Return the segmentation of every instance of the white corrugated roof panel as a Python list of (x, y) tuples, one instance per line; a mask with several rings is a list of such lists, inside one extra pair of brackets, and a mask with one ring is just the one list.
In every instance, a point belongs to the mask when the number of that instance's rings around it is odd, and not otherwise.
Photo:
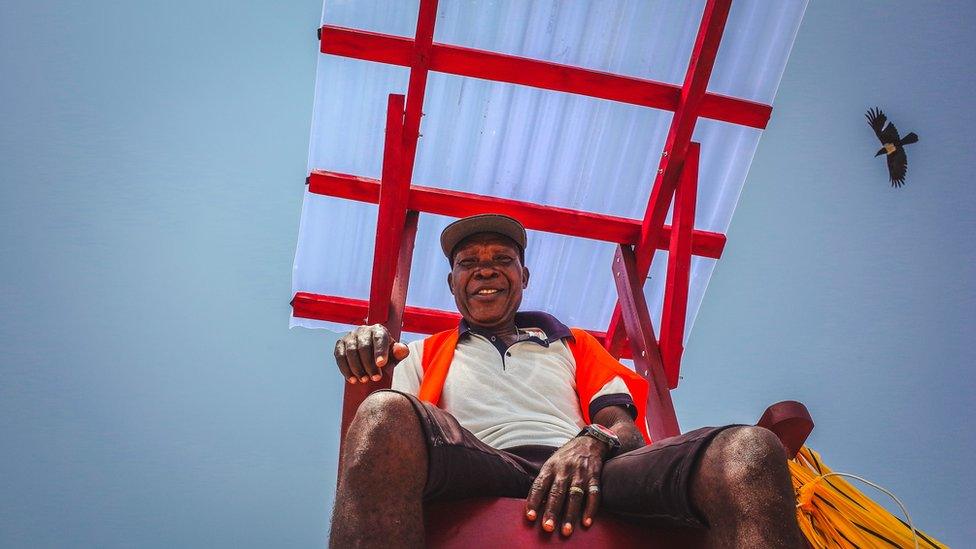
[[(412, 183), (641, 219), (643, 215), (673, 113), (617, 102), (434, 72), (429, 74)], [(705, 2), (487, 1), (442, 0), (438, 7), (434, 41), (539, 59), (681, 85)], [(380, 179), (387, 95), (406, 92), (408, 73), (406, 68), (322, 54), (318, 64), (309, 167)], [(306, 193), (293, 276), (293, 291), (368, 299), (377, 206)], [(522, 307), (550, 311), (569, 325), (605, 330), (617, 297), (609, 269), (614, 245), (530, 231), (526, 261), (533, 274)], [(707, 90), (771, 105), (806, 5), (806, 0), (734, 0)], [(703, 118), (698, 120), (693, 140), (701, 143), (696, 229), (726, 233), (762, 131)], [(408, 296), (408, 305), (455, 310), (445, 280), (448, 267), (436, 239), (450, 218), (421, 213)], [(418, 2), (329, 2), (324, 7), (323, 23), (412, 37), (416, 23)], [(686, 336), (690, 331), (715, 261), (695, 257), (692, 264)], [(645, 291), (655, 324), (660, 317), (666, 253), (658, 251)], [(331, 323), (293, 317), (292, 325), (346, 329)]]

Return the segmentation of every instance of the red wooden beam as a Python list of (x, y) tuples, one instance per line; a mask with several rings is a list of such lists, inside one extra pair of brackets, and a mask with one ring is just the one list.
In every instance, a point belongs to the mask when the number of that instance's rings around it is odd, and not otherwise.
[[(682, 88), (680, 101), (671, 122), (664, 149), (643, 221), (641, 239), (636, 249), (637, 269), (638, 275), (643, 279), (650, 270), (654, 254), (684, 161), (706, 92), (708, 82), (719, 47), (732, 0), (709, 0), (706, 4)], [(607, 331), (609, 344), (608, 348), (612, 354), (619, 353), (623, 345), (619, 302), (614, 311)]]
[[(417, 222), (417, 212), (407, 213), (407, 203), (415, 159), (437, 8), (437, 0), (421, 0), (411, 58), (406, 101), (402, 95), (390, 94), (388, 104), (382, 182), (379, 194), (379, 207), (367, 323), (384, 323), (397, 340), (400, 334), (402, 313), (404, 309)], [(390, 387), (391, 377), (386, 374), (380, 383), (347, 386), (344, 394), (341, 433), (342, 440), (359, 406), (372, 390)]]
[(419, 212), (411, 210), (407, 212), (397, 266), (397, 272), (392, 291), (390, 309), (386, 326), (394, 340), (400, 339), (403, 322), (403, 316), (405, 307), (411, 269), (412, 259), (419, 218)]
[[(490, 197), (469, 193), (413, 185), (410, 189), (407, 207), (412, 210), (459, 218), (484, 213), (500, 213), (516, 217), (529, 229), (608, 242), (635, 245), (640, 239), (641, 222), (632, 219), (541, 205), (534, 203)], [(380, 182), (374, 179), (332, 172), (316, 170), (309, 175), (309, 191), (313, 193), (375, 204), (379, 199)], [(725, 235), (715, 232), (694, 230), (692, 237), (692, 254), (717, 259), (721, 257), (726, 241)], [(665, 224), (656, 245), (660, 249), (668, 249), (672, 227)]]
[(373, 259), (370, 292), (370, 304), (367, 320), (368, 324), (385, 323), (388, 316), (392, 291), (407, 208), (406, 204), (409, 190), (409, 178), (404, 178), (402, 173), (403, 153), (403, 118), (404, 96), (391, 94), (388, 99), (386, 130), (383, 160), (383, 182), (380, 186), (378, 216)]
[(661, 354), (666, 378), (669, 388), (676, 388), (678, 383), (685, 328), (691, 260), (691, 248), (692, 230), (695, 220), (698, 166), (700, 148), (697, 143), (692, 143), (687, 154), (681, 178), (675, 192), (672, 229), (669, 249), (661, 325)]
[[(394, 341), (400, 340), (401, 330), (417, 226), (418, 212), (408, 211), (401, 235), (401, 241), (396, 266), (396, 275), (389, 299), (389, 311), (384, 322)], [(376, 390), (390, 388), (392, 379), (392, 374), (384, 371), (383, 379), (378, 382), (371, 382), (367, 384), (345, 384), (340, 429), (340, 444), (344, 444), (346, 433), (360, 405), (370, 393)], [(367, 311), (373, 307), (372, 299), (367, 307)], [(348, 322), (356, 326), (362, 322)]]
[[(357, 326), (365, 323), (368, 307), (367, 300), (300, 292), (297, 292), (291, 303), (295, 317), (329, 321)], [(419, 307), (405, 306), (403, 311), (402, 330), (413, 333), (430, 334), (456, 327), (461, 317), (459, 313)]]
[[(363, 324), (366, 319), (368, 304), (367, 300), (302, 292), (297, 292), (292, 301), (293, 317), (304, 318), (341, 323), (356, 326)], [(405, 306), (402, 315), (402, 330), (410, 333), (431, 334), (457, 327), (461, 317), (459, 313), (435, 309), (410, 306)], [(605, 333), (600, 331), (586, 330), (603, 344)], [(629, 351), (623, 354), (622, 358), (631, 358)]]
[(434, 29), (436, 18), (437, 0), (421, 0), (412, 51), (408, 84), (406, 108), (404, 119), (404, 162), (402, 167), (404, 179), (410, 182), (414, 164), (429, 66)]
[(650, 385), (647, 400), (647, 417), (648, 431), (653, 441), (680, 434), (679, 428), (663, 366), (661, 354), (654, 333), (643, 291), (643, 277), (638, 276), (634, 254), (630, 246), (618, 245), (613, 264), (613, 271), (619, 299), (623, 312), (624, 327), (629, 340), (636, 371), (647, 379)]
[[(439, 72), (529, 86), (561, 92), (571, 93), (676, 112), (681, 104), (684, 88), (671, 84), (527, 58), (433, 42), (430, 47), (429, 69)], [(320, 28), (320, 49), (322, 53), (403, 66), (414, 66), (413, 39), (329, 25)], [(766, 127), (772, 110), (771, 106), (738, 98), (715, 94), (706, 94), (702, 101), (700, 115), (707, 118), (762, 129)]]

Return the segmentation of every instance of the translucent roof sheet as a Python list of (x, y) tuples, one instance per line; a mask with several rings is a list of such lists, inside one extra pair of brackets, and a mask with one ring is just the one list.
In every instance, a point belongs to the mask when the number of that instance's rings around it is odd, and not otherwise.
[[(672, 116), (671, 112), (587, 97), (433, 72), (429, 74), (412, 183), (639, 219), (643, 217)], [(539, 59), (676, 84), (682, 83), (705, 3), (660, 1), (601, 2), (440, 0), (433, 41)], [(318, 64), (309, 167), (380, 179), (387, 95), (407, 92), (407, 68), (321, 54)], [(368, 299), (377, 206), (306, 193), (293, 275), (293, 291)], [(610, 268), (614, 244), (530, 231), (526, 262), (533, 274), (521, 308), (546, 310), (573, 326), (605, 330), (616, 299)], [(734, 0), (707, 90), (771, 105), (807, 1)], [(697, 123), (693, 140), (702, 143), (695, 229), (726, 233), (762, 131), (702, 118)], [(407, 305), (455, 310), (445, 282), (448, 266), (437, 245), (437, 235), (452, 219), (421, 213)], [(323, 23), (411, 37), (415, 30), (418, 2), (326, 2)], [(689, 333), (715, 262), (696, 256), (692, 264), (685, 338)], [(658, 251), (644, 291), (656, 326), (660, 316), (667, 253)], [(291, 325), (345, 330), (346, 326), (294, 317)]]

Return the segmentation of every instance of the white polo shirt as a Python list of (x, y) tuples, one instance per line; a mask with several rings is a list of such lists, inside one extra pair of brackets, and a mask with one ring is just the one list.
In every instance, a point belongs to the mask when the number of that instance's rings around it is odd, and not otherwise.
[[(454, 356), (441, 393), (440, 407), (455, 417), (461, 425), (489, 446), (502, 449), (525, 445), (561, 446), (578, 434), (584, 423), (575, 381), (576, 365), (574, 357), (564, 340), (572, 337), (570, 330), (547, 313), (526, 312), (516, 314), (515, 322), (522, 334), (519, 341), (506, 348), (500, 339), (478, 333), (462, 322)], [(418, 395), (423, 375), (422, 358), (424, 344), (421, 340), (408, 344), (410, 355), (394, 368), (392, 389)], [(591, 419), (602, 407), (614, 405), (627, 407), (634, 414), (636, 410), (626, 385), (620, 377), (614, 377), (588, 402)]]

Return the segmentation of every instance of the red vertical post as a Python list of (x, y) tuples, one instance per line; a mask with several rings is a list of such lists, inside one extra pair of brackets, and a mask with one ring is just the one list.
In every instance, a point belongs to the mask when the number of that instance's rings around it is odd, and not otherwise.
[(638, 277), (635, 256), (630, 246), (618, 245), (613, 264), (613, 272), (622, 314), (624, 329), (630, 343), (637, 372), (648, 380), (647, 415), (648, 431), (653, 441), (680, 434), (679, 428), (664, 370), (660, 351), (654, 332), (643, 291), (643, 277)]
[(405, 307), (415, 241), (419, 218), (419, 212), (411, 210), (407, 212), (402, 237), (397, 265), (397, 271), (392, 290), (390, 308), (386, 326), (394, 340), (400, 340), (403, 323), (403, 316)]
[[(731, 4), (731, 0), (709, 0), (706, 4), (682, 88), (679, 104), (674, 113), (664, 149), (643, 221), (640, 241), (636, 249), (638, 274), (643, 279), (650, 270), (657, 242), (665, 220), (700, 111), (701, 102), (705, 95), (709, 78), (719, 47)], [(619, 356), (624, 342), (624, 335), (621, 329), (621, 308), (618, 302), (607, 331), (606, 347), (614, 356)]]
[(692, 232), (694, 227), (697, 193), (697, 182), (700, 148), (700, 144), (692, 142), (689, 147), (682, 170), (680, 179), (675, 192), (667, 269), (661, 325), (661, 339), (660, 344), (664, 368), (669, 388), (677, 387), (683, 349), (691, 260), (691, 250)]
[[(419, 11), (406, 100), (403, 95), (391, 94), (388, 101), (383, 169), (368, 312), (366, 323), (383, 323), (399, 337), (405, 303), (398, 303), (393, 297), (405, 299), (417, 217), (411, 218), (412, 228), (408, 225), (407, 207), (418, 138), (437, 9), (437, 0), (421, 0)], [(344, 439), (346, 431), (356, 411), (370, 391), (390, 386), (390, 376), (386, 374), (381, 382), (362, 385), (347, 385), (344, 397), (341, 435)], [(391, 322), (391, 313), (400, 317)]]
[[(403, 317), (419, 214), (415, 211), (408, 211), (405, 216), (405, 221), (401, 231), (396, 267), (397, 273), (388, 298), (389, 306), (386, 320), (382, 322), (390, 332), (393, 340), (400, 340)], [(376, 390), (389, 388), (392, 380), (392, 370), (384, 368), (382, 381), (353, 385), (346, 383), (344, 392), (340, 437), (341, 444), (344, 442), (346, 432), (359, 406), (370, 393)]]
[(418, 15), (409, 74), (405, 117), (404, 118), (404, 155), (405, 161), (402, 167), (402, 172), (407, 180), (411, 179), (415, 158), (420, 126), (427, 79), (429, 70), (438, 0), (421, 0)]
[(399, 255), (399, 247), (406, 215), (409, 192), (409, 180), (402, 177), (401, 169), (403, 149), (402, 148), (404, 95), (391, 94), (388, 99), (386, 130), (377, 224), (372, 271), (369, 312), (366, 320), (368, 324), (385, 323), (388, 316), (391, 292), (396, 271), (396, 262)]

